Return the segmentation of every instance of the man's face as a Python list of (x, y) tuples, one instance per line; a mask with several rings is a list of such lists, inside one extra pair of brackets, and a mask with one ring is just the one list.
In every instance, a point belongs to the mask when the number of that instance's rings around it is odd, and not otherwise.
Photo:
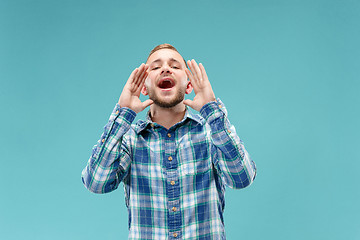
[(175, 106), (183, 101), (185, 93), (187, 94), (191, 92), (192, 88), (190, 82), (187, 81), (187, 76), (185, 70), (186, 66), (182, 57), (178, 52), (170, 49), (162, 49), (153, 53), (148, 59), (147, 64), (149, 65), (148, 76), (145, 82), (145, 86), (142, 92), (145, 95), (149, 95), (149, 98), (154, 101), (154, 104), (164, 108), (170, 108)]

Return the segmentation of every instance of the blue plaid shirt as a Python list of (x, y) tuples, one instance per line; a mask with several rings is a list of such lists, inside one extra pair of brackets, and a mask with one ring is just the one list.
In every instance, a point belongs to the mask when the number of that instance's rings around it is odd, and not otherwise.
[(146, 121), (139, 120), (134, 126), (132, 123), (136, 116), (135, 112), (128, 108), (122, 108), (117, 104), (114, 109), (100, 139), (93, 149), (92, 154), (82, 174), (82, 180), (87, 189), (95, 193), (105, 193), (115, 190), (122, 180), (125, 191), (125, 199), (129, 214), (129, 239), (225, 239), (223, 214), (225, 203), (225, 186), (232, 188), (244, 188), (252, 183), (256, 174), (255, 164), (250, 158), (235, 130), (228, 120), (226, 110), (222, 102), (218, 100), (205, 105), (200, 111), (200, 115), (196, 115), (187, 110), (182, 121), (167, 129), (151, 121), (149, 115)]

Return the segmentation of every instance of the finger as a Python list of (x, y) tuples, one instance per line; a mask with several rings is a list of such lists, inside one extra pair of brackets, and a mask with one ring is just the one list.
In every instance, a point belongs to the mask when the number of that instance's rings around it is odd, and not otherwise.
[(145, 82), (145, 81), (147, 78), (149, 74), (149, 73), (145, 71), (143, 75), (141, 77), (140, 81), (141, 83)]
[(191, 70), (190, 67), (191, 67), (191, 63), (190, 60), (187, 60), (187, 67), (189, 68), (186, 68)]
[(139, 75), (140, 79), (141, 84), (147, 77), (149, 73), (148, 71), (149, 65), (145, 64), (144, 67), (143, 72), (140, 76)]
[(188, 69), (192, 77), (193, 81), (196, 81), (198, 77), (197, 77), (195, 69), (193, 65), (192, 61), (188, 60), (187, 62), (189, 67), (189, 69)]
[(147, 68), (145, 64), (143, 63), (142, 63), (139, 68), (139, 71), (137, 75), (137, 84), (140, 82), (143, 76), (146, 72)]
[(195, 79), (197, 77), (196, 74), (196, 72), (194, 68), (193, 63), (192, 61), (188, 60), (188, 63), (187, 61), (190, 71), (191, 69), (191, 72)]
[(140, 79), (141, 74), (143, 74), (144, 64), (142, 63), (139, 67), (139, 69), (137, 73), (134, 77), (134, 82), (137, 86)]
[[(201, 72), (195, 60), (193, 58), (190, 63), (192, 72), (194, 76), (195, 81), (197, 85), (198, 90), (199, 89), (203, 80), (202, 77)], [(195, 92), (195, 89), (194, 90)]]
[(190, 81), (194, 78), (192, 74), (189, 69), (186, 68), (185, 70), (185, 74), (186, 73), (188, 78), (189, 78)]
[(127, 83), (131, 83), (134, 82), (134, 78), (137, 72), (138, 72), (138, 68), (135, 68), (131, 74), (129, 78)]
[(149, 67), (149, 65), (145, 64), (144, 69), (144, 73), (141, 77), (141, 79), (142, 77), (141, 82), (145, 81), (145, 80), (147, 77), (149, 73), (148, 71)]
[(189, 68), (191, 71), (191, 72), (195, 79), (196, 78), (197, 78), (196, 72), (194, 68), (192, 60), (190, 60), (192, 61), (188, 60), (188, 64)]
[(143, 70), (139, 76), (139, 78), (137, 82), (138, 85), (141, 85), (144, 81), (146, 78), (148, 74), (147, 70), (148, 68), (149, 67), (145, 65), (143, 69)]
[(202, 63), (199, 63), (199, 67), (202, 75), (203, 76), (203, 80), (208, 81), (208, 77), (206, 73), (205, 69)]
[(197, 92), (197, 87), (198, 87), (197, 83), (194, 78), (194, 77), (190, 71), (189, 69), (185, 69), (185, 71), (187, 75), (187, 76), (189, 79), (194, 89), (195, 93)]
[(144, 75), (140, 80), (139, 82), (138, 89), (141, 90), (142, 89), (145, 83), (146, 77), (147, 79), (148, 74), (146, 71)]
[(194, 70), (194, 71), (192, 70), (195, 75), (198, 79), (199, 80), (201, 81), (202, 79), (202, 77), (200, 69), (198, 65), (194, 59), (190, 62), (192, 62), (192, 66)]

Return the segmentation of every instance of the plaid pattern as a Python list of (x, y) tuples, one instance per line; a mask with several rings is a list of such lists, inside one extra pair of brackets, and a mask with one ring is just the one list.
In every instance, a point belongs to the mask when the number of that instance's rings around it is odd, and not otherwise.
[(207, 104), (200, 110), (200, 115), (196, 115), (187, 110), (183, 120), (169, 129), (163, 127), (151, 121), (149, 115), (146, 121), (139, 120), (136, 124), (131, 125), (136, 115), (131, 109), (121, 107), (117, 104), (114, 109), (99, 141), (94, 147), (87, 165), (82, 173), (82, 180), (87, 189), (95, 193), (105, 193), (115, 190), (122, 180), (124, 184), (126, 205), (129, 213), (129, 239), (225, 239), (223, 212), (225, 204), (225, 186), (232, 188), (244, 188), (252, 183), (256, 174), (256, 165), (250, 158), (235, 130), (228, 120), (226, 110), (222, 102), (218, 100)]

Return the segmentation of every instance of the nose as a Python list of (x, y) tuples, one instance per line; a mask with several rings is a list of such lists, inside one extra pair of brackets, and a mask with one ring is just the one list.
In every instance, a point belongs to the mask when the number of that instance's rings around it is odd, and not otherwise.
[(161, 72), (161, 74), (167, 73), (171, 73), (171, 70), (170, 66), (169, 66), (166, 64), (165, 63), (162, 67)]

